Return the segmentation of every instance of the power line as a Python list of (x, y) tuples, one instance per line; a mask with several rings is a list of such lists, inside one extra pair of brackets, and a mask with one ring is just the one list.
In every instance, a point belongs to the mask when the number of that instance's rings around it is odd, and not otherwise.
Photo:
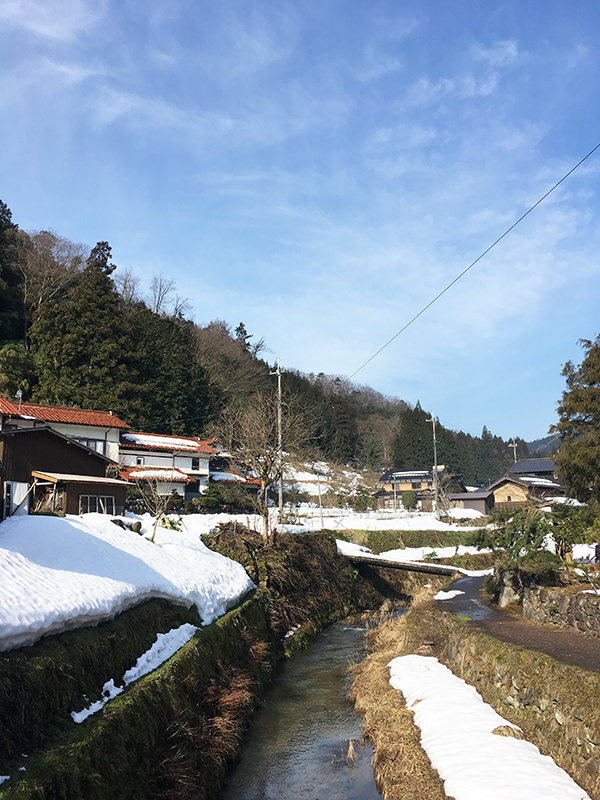
[(499, 237), (455, 278), (411, 319), (392, 337), (356, 370), (347, 378), (350, 380), (360, 371), (375, 358), (422, 315), (455, 284), (496, 246), (501, 241), (520, 223), (532, 212), (582, 164), (600, 147), (599, 143), (590, 151), (574, 166), (532, 206), (520, 217)]

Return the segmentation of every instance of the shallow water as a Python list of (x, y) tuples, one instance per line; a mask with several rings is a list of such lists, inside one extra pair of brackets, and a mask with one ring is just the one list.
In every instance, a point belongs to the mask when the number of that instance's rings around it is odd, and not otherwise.
[[(322, 632), (310, 648), (296, 655), (280, 667), (273, 686), (246, 739), (243, 756), (222, 795), (222, 800), (372, 800), (379, 798), (371, 766), (372, 748), (363, 742), (360, 721), (346, 697), (353, 678), (347, 674), (348, 665), (363, 656), (364, 628), (342, 622), (331, 626)], [(347, 758), (350, 742), (354, 750), (354, 761)]]

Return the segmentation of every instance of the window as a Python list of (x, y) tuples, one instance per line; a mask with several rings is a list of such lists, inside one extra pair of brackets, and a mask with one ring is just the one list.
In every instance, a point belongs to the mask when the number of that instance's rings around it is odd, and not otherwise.
[(102, 454), (105, 454), (105, 442), (102, 440), (90, 439), (77, 437), (73, 437), (78, 441), (91, 449), (96, 451)]
[(92, 513), (101, 513), (115, 515), (115, 503), (114, 496), (80, 495), (79, 502), (79, 514)]
[(144, 466), (145, 464), (145, 458), (143, 457), (136, 457), (136, 466)]
[(512, 500), (512, 496), (508, 495), (507, 498), (507, 502), (511, 502)]
[(421, 487), (421, 482), (412, 482), (412, 489), (420, 489)]
[(200, 459), (198, 458), (192, 458), (192, 463), (191, 467), (192, 471), (199, 471), (200, 467)]

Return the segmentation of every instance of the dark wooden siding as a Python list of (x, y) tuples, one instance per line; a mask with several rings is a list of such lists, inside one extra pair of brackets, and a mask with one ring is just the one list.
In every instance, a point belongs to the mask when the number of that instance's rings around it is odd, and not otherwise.
[(98, 454), (84, 450), (81, 446), (47, 430), (32, 429), (25, 432), (1, 432), (0, 437), (0, 456), (6, 471), (5, 479), (11, 481), (30, 482), (32, 470), (104, 477), (107, 461)]
[(112, 496), (115, 500), (115, 514), (122, 514), (125, 500), (126, 486), (93, 484), (73, 483), (61, 484), (65, 489), (66, 501), (66, 506), (65, 513), (74, 515), (78, 515), (80, 506), (79, 499), (81, 495), (106, 496)]

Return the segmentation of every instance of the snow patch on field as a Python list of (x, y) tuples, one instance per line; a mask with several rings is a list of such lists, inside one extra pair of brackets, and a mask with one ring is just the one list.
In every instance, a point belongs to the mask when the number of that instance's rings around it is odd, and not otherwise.
[(404, 695), (407, 707), (414, 712), (414, 721), (421, 731), (421, 744), (444, 783), (445, 794), (458, 800), (568, 800), (590, 800), (588, 795), (548, 756), (542, 755), (536, 746), (524, 740), (493, 734), (494, 729), (501, 727), (518, 728), (503, 718), (490, 706), (485, 703), (475, 689), (456, 676), (435, 658), (413, 655), (394, 658), (390, 663), (390, 684)]

